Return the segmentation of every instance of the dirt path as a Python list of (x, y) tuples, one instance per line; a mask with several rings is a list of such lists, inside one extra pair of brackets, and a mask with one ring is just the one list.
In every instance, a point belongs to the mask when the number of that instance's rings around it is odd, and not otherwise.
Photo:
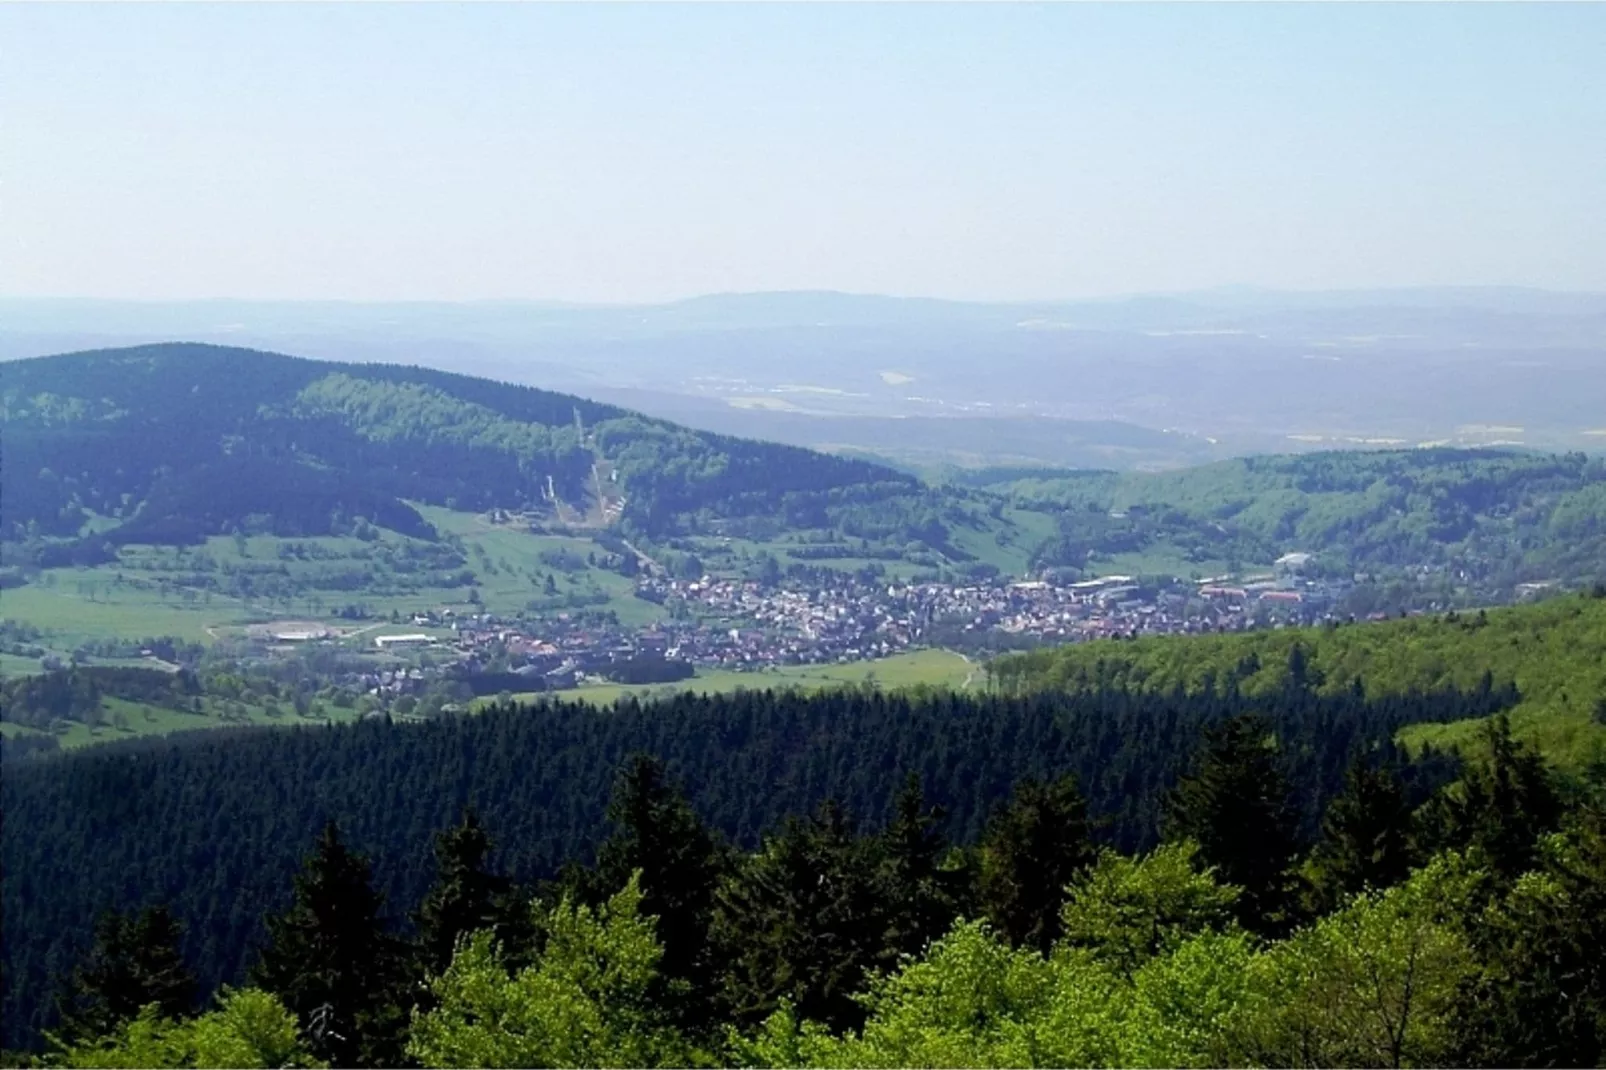
[(621, 538), (623, 545), (636, 555), (638, 562), (644, 562), (653, 570), (659, 573), (663, 573), (664, 569), (657, 561), (638, 548), (628, 540)]
[(960, 687), (960, 690), (968, 690), (972, 688), (976, 677), (982, 670), (981, 666), (975, 664), (969, 656), (959, 651), (954, 651), (963, 661), (972, 666), (968, 672)]

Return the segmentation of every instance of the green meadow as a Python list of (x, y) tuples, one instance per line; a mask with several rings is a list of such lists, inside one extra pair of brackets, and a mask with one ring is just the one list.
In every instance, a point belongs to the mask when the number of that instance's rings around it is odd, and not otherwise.
[(94, 726), (77, 721), (60, 723), (49, 732), (0, 721), (0, 733), (7, 738), (54, 735), (60, 748), (66, 750), (148, 736), (157, 736), (180, 732), (237, 727), (248, 725), (271, 726), (311, 725), (349, 722), (357, 717), (356, 711), (319, 704), (304, 718), (283, 707), (277, 715), (260, 706), (234, 704), (234, 709), (225, 718), (223, 702), (210, 697), (201, 698), (202, 712), (188, 712), (110, 697), (102, 698), (102, 721)]
[[(809, 691), (839, 687), (872, 685), (892, 689), (920, 686), (961, 689), (984, 686), (983, 674), (977, 664), (948, 650), (919, 650), (879, 660), (830, 665), (786, 666), (755, 672), (711, 671), (677, 683), (633, 685), (601, 683), (554, 693), (523, 693), (513, 696), (519, 701), (532, 701), (547, 697), (586, 701), (603, 707), (625, 697), (644, 699), (688, 692), (709, 694), (748, 690), (794, 688)], [(478, 700), (477, 707), (496, 701), (492, 697)]]
[[(116, 561), (90, 568), (72, 567), (47, 570), (29, 584), (0, 592), (0, 618), (27, 623), (46, 633), (42, 645), (65, 651), (90, 641), (168, 636), (201, 643), (224, 638), (251, 624), (286, 619), (318, 620), (346, 627), (365, 624), (337, 618), (340, 608), (359, 604), (370, 623), (430, 610), (487, 611), (499, 614), (613, 611), (625, 627), (647, 625), (663, 617), (663, 607), (634, 597), (632, 579), (588, 562), (603, 551), (588, 538), (532, 534), (508, 525), (492, 525), (481, 516), (426, 506), (419, 509), (441, 532), (461, 539), (465, 564), (454, 570), (417, 570), (409, 558), (439, 548), (388, 531), (369, 541), (348, 537), (213, 536), (199, 547), (127, 546)], [(473, 573), (473, 585), (431, 583), (431, 579), (465, 569)]]

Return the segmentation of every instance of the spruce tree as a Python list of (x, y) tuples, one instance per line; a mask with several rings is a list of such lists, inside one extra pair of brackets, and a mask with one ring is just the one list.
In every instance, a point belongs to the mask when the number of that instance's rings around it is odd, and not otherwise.
[(1344, 790), (1329, 805), (1323, 820), (1322, 836), (1313, 853), (1311, 865), (1313, 904), (1318, 913), (1333, 909), (1349, 896), (1367, 889), (1383, 889), (1404, 881), (1416, 859), (1412, 838), (1412, 812), (1403, 783), (1392, 767), (1372, 764), (1358, 757), (1347, 770)]
[(1423, 841), (1435, 849), (1453, 848), (1470, 851), (1504, 883), (1511, 882), (1535, 865), (1539, 837), (1556, 829), (1564, 810), (1543, 758), (1534, 747), (1513, 738), (1507, 714), (1497, 714), (1482, 733), (1487, 757), (1467, 767), (1459, 784), (1439, 794), (1423, 812), (1420, 831)]
[(468, 809), (458, 825), (436, 836), (437, 879), (416, 911), (415, 920), (424, 968), (432, 975), (440, 975), (450, 963), (460, 937), (475, 930), (493, 931), (505, 956), (517, 961), (531, 940), (527, 906), (519, 900), (508, 877), (490, 872), (486, 864), (493, 845), (473, 809)]
[(1284, 685), (1285, 699), (1291, 703), (1302, 703), (1308, 700), (1316, 687), (1321, 683), (1321, 674), (1310, 667), (1308, 656), (1302, 644), (1296, 641), (1290, 648)]
[(888, 910), (887, 944), (898, 954), (917, 955), (932, 941), (944, 936), (961, 910), (965, 873), (943, 866), (949, 847), (939, 828), (944, 814), (940, 807), (927, 807), (918, 775), (910, 774), (896, 799), (894, 815), (881, 837), (881, 872), (882, 894)]
[(269, 940), (251, 974), (252, 983), (277, 996), (298, 1018), (314, 1055), (338, 1067), (397, 1065), (402, 1057), (403, 1033), (411, 1002), (407, 997), (401, 947), (387, 932), (381, 917), (382, 896), (372, 888), (368, 859), (347, 849), (334, 822), (330, 820), (294, 882), (294, 900), (283, 913), (267, 918)]
[(136, 916), (107, 912), (97, 922), (95, 944), (84, 964), (74, 972), (60, 1006), (64, 1036), (77, 1041), (105, 1035), (119, 1025), (136, 1017), (142, 1008), (153, 1003), (164, 1017), (179, 1018), (193, 1010), (196, 980), (180, 954), (182, 930), (165, 906), (155, 905)]
[(787, 1000), (801, 1017), (817, 1020), (837, 1030), (862, 1026), (865, 1008), (853, 996), (861, 990), (867, 971), (887, 965), (892, 958), (884, 942), (886, 910), (875, 883), (876, 864), (874, 839), (855, 837), (852, 824), (841, 808), (828, 801), (808, 820), (789, 818), (778, 832), (766, 837), (762, 849), (746, 858), (718, 890), (711, 935), (721, 960), (721, 1002), (727, 1015), (743, 1025), (757, 1025)]
[(607, 812), (614, 830), (599, 850), (596, 869), (584, 879), (588, 899), (600, 904), (623, 888), (633, 873), (639, 872), (643, 914), (656, 917), (656, 933), (664, 949), (659, 971), (666, 979), (678, 983), (677, 1011), (698, 1015), (711, 991), (708, 940), (716, 887), (723, 869), (723, 850), (656, 758), (637, 755), (627, 765), (618, 778)]
[(1267, 934), (1281, 933), (1291, 925), (1294, 880), (1290, 868), (1298, 849), (1296, 816), (1290, 803), (1286, 779), (1270, 738), (1271, 726), (1258, 715), (1240, 715), (1207, 730), (1193, 773), (1182, 778), (1168, 801), (1167, 834), (1171, 840), (1192, 840), (1199, 845), (1201, 861), (1216, 868), (1218, 880), (1241, 887), (1243, 893), (1238, 901), (1239, 919), (1245, 927)]
[(980, 847), (979, 907), (988, 919), (1014, 946), (1035, 948), (1046, 953), (1061, 932), (1060, 912), (1066, 898), (1065, 887), (1094, 859), (1085, 800), (1071, 775), (1046, 784), (1030, 779), (1018, 783), (1010, 799), (993, 814)]

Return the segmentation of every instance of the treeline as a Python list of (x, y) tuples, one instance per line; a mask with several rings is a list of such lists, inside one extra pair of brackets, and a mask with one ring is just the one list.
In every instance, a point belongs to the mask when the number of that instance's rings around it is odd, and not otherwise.
[(1451, 689), (1473, 691), (1514, 687), (1522, 696), (1513, 717), (1521, 730), (1543, 740), (1557, 761), (1576, 769), (1588, 764), (1606, 747), (1606, 587), (1530, 605), (1371, 623), (1066, 645), (1003, 657), (987, 664), (988, 676), (1005, 691), (1105, 688), (1159, 692), (1196, 691), (1232, 687), (1251, 695), (1274, 696), (1292, 684), (1332, 695), (1363, 686), (1369, 695), (1404, 694)]
[(695, 675), (695, 666), (688, 661), (647, 653), (631, 657), (615, 658), (601, 670), (608, 679), (621, 684), (649, 684), (674, 682), (690, 679)]
[[(151, 707), (213, 718), (220, 723), (241, 722), (258, 715), (275, 718), (297, 717), (320, 723), (331, 716), (368, 713), (381, 707), (381, 700), (337, 679), (371, 667), (360, 655), (344, 649), (310, 645), (282, 658), (246, 663), (226, 644), (206, 647), (172, 638), (155, 637), (136, 640), (102, 640), (83, 643), (66, 660), (50, 653), (39, 658), (44, 671), (0, 680), (0, 720), (31, 730), (6, 736), (0, 743), (0, 761), (11, 762), (58, 750), (55, 734), (66, 732), (69, 722), (126, 729), (134, 717), (152, 718)], [(432, 715), (445, 706), (502, 690), (536, 690), (525, 678), (513, 673), (452, 674), (426, 684), (418, 694), (407, 695), (407, 714)], [(21, 643), (6, 643), (6, 636), (36, 634), (25, 626), (0, 627), (0, 642), (9, 652), (36, 657), (41, 651)], [(134, 659), (152, 656), (176, 667), (169, 669), (122, 665), (82, 664), (94, 658)]]
[(1298, 835), (1309, 838), (1357, 750), (1400, 761), (1412, 797), (1421, 797), (1453, 775), (1453, 759), (1430, 753), (1407, 765), (1390, 742), (1402, 724), (1486, 716), (1513, 700), (1510, 692), (1417, 694), (1373, 699), (1354, 691), (1332, 696), (1293, 692), (1257, 699), (1227, 690), (1191, 695), (1106, 691), (1014, 697), (863, 691), (681, 695), (646, 705), (629, 699), (608, 710), (558, 700), (404, 725), (371, 720), (348, 726), (245, 729), (131, 741), (15, 765), (0, 784), (6, 822), (0, 831), (4, 1004), (8, 1036), (35, 1036), (45, 1023), (51, 974), (84, 950), (85, 920), (104, 908), (129, 909), (154, 896), (168, 903), (187, 928), (185, 950), (207, 989), (243, 977), (265, 912), (277, 909), (300, 850), (331, 817), (373, 858), (376, 885), (392, 903), (416, 903), (429, 883), (426, 838), (472, 805), (503, 838), (502, 865), (522, 882), (553, 876), (567, 859), (585, 859), (603, 828), (608, 781), (631, 753), (654, 754), (685, 784), (698, 814), (731, 843), (750, 849), (789, 815), (813, 813), (827, 798), (866, 823), (886, 818), (905, 775), (917, 774), (930, 801), (944, 809), (939, 831), (959, 844), (979, 840), (995, 807), (1019, 780), (1076, 776), (1098, 841), (1129, 851), (1151, 848), (1162, 834), (1165, 797), (1206, 729), (1244, 713), (1266, 716), (1293, 785), (1289, 815)]
[[(690, 431), (638, 417), (603, 422), (595, 428), (598, 449), (615, 462), (627, 496), (622, 520), (627, 531), (645, 538), (664, 540), (691, 533), (714, 532), (763, 539), (785, 532), (818, 531), (838, 542), (843, 538), (858, 539), (860, 546), (842, 556), (906, 560), (929, 566), (972, 558), (952, 540), (956, 527), (982, 525), (984, 512), (968, 500), (968, 492), (927, 488), (914, 477), (867, 461), (817, 453), (802, 448)], [(805, 550), (791, 555), (800, 559), (811, 555)]]
[(774, 825), (747, 851), (705, 825), (660, 761), (640, 755), (624, 763), (607, 812), (610, 831), (593, 855), (532, 890), (497, 865), (490, 835), (472, 810), (437, 837), (427, 891), (404, 905), (376, 890), (369, 862), (331, 821), (322, 828), (250, 958), (243, 989), (219, 988), (197, 1017), (197, 986), (181, 949), (183, 924), (160, 906), (100, 917), (96, 942), (59, 989), (60, 1023), (41, 1062), (71, 1066), (1046, 1066), (1050, 1065), (1597, 1066), (1606, 1050), (1606, 815), (1598, 798), (1564, 799), (1536, 753), (1513, 740), (1502, 716), (1488, 727), (1481, 760), (1452, 788), (1415, 805), (1394, 764), (1363, 755), (1351, 765), (1313, 840), (1301, 841), (1285, 758), (1266, 719), (1244, 714), (1211, 726), (1165, 801), (1162, 844), (1135, 856), (1100, 845), (1075, 777), (1021, 780), (993, 808), (974, 846), (955, 845), (915, 775), (902, 781), (884, 826), (865, 831), (834, 801)]
[(437, 533), (412, 506), (400, 500), (395, 490), (381, 489), (368, 477), (277, 457), (250, 455), (225, 458), (164, 479), (155, 484), (137, 512), (104, 537), (116, 544), (144, 543), (174, 545), (199, 545), (210, 536), (240, 531), (294, 537), (340, 534), (340, 517), (360, 517), (372, 524), (420, 539), (436, 539)]
[(100, 719), (103, 698), (110, 697), (163, 706), (174, 706), (202, 693), (200, 684), (193, 672), (121, 667), (78, 666), (0, 680), (0, 720), (42, 730), (60, 719), (96, 724)]

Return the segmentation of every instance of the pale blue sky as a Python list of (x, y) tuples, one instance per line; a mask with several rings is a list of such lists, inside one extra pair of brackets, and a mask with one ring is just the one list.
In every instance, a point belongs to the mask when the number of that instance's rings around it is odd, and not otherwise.
[(821, 288), (981, 299), (1042, 299), (1245, 283), (1292, 288), (1488, 283), (1606, 290), (1606, 5), (965, 5), (58, 5), (0, 5), (0, 294), (153, 298), (240, 298), (661, 300), (715, 291)]

